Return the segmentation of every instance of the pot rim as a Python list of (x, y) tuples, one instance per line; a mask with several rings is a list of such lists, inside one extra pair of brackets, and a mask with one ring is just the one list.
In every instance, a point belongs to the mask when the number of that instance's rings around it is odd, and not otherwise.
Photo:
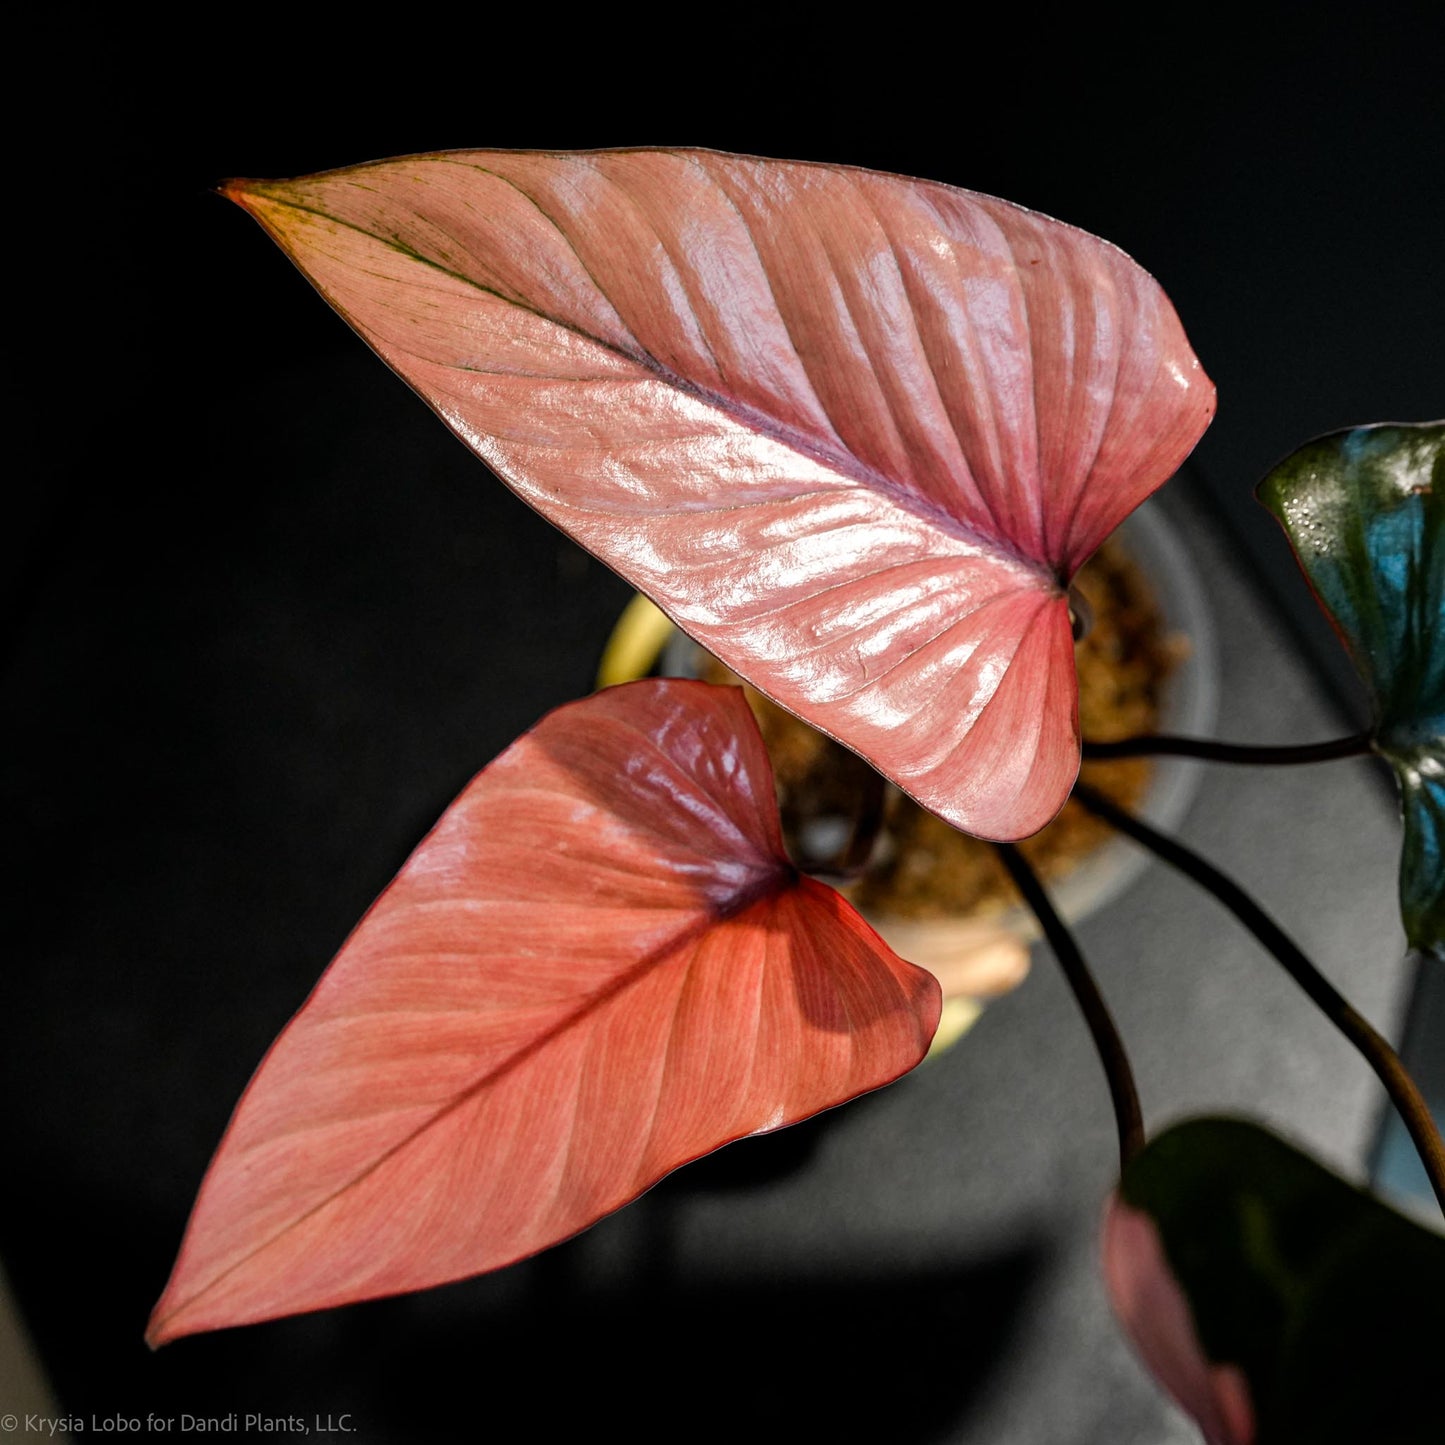
[[(1190, 648), (1164, 679), (1159, 731), (1192, 736), (1211, 736), (1217, 718), (1219, 698), (1218, 647), (1212, 613), (1198, 568), (1156, 493), (1128, 516), (1114, 534), (1144, 575), (1159, 608), (1165, 633), (1187, 637)], [(598, 687), (635, 679), (660, 663), (664, 675), (691, 675), (686, 656), (696, 644), (640, 593), (622, 613), (605, 649), (598, 673)], [(1150, 862), (1148, 855), (1117, 836), (1091, 850), (1065, 877), (1049, 884), (1051, 900), (1066, 921), (1075, 925), (1115, 900), (1133, 884)], [(1136, 813), (1153, 826), (1168, 833), (1182, 821), (1199, 787), (1204, 765), (1196, 759), (1159, 755)], [(1040, 934), (1030, 910), (1018, 907), (933, 921), (864, 913), (887, 941), (890, 928), (914, 937), (928, 931), (956, 932), (985, 921), (1030, 939)]]

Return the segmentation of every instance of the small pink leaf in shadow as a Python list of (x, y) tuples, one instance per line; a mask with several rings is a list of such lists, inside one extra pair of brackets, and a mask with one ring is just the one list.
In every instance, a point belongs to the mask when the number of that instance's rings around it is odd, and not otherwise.
[(1210, 1362), (1200, 1344), (1187, 1298), (1170, 1269), (1156, 1225), (1147, 1213), (1132, 1208), (1115, 1195), (1106, 1207), (1103, 1235), (1103, 1272), (1113, 1308), (1146, 1365), (1177, 1402), (1196, 1420), (1210, 1445), (1253, 1445), (1257, 1433), (1247, 1378), (1237, 1364)]
[(1065, 586), (1103, 538), (1180, 464), (1213, 416), (1213, 393), (1160, 286), (1115, 247), (1068, 226), (990, 197), (882, 173), (692, 151), (636, 150), (592, 153), (458, 152), (411, 157), (284, 182), (233, 181), (226, 192), (255, 216), (354, 327), (521, 496), (658, 603), (681, 626), (767, 695), (846, 744), (948, 822), (984, 837), (1015, 839), (1037, 831), (1059, 810), (1078, 771), (1077, 692)]
[(937, 1023), (940, 999), (932, 976), (895, 957), (837, 893), (797, 874), (783, 854), (768, 760), (741, 690), (674, 680), (614, 688), (551, 713), (471, 782), (373, 906), (266, 1058), (243, 1096), (203, 1184), (175, 1270), (150, 1323), (152, 1345), (185, 1334), (419, 1288), (499, 1267), (569, 1237), (636, 1196), (674, 1168), (731, 1140), (796, 1121), (892, 1080), (922, 1059)]
[(1308, 1441), (1312, 1445), (1411, 1445), (1440, 1435), (1438, 1376), (1440, 1301), (1445, 1298), (1445, 1240), (1331, 1173), (1307, 1154), (1244, 1119), (1196, 1118), (1165, 1128), (1128, 1162), (1104, 1223), (1104, 1274), (1118, 1315), (1156, 1376), (1197, 1419), (1212, 1445), (1252, 1445), (1256, 1441)]

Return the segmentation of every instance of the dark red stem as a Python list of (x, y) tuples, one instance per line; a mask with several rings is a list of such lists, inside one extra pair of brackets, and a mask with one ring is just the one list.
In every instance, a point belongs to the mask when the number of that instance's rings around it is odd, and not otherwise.
[(1369, 732), (1318, 743), (1287, 746), (1259, 746), (1167, 735), (1147, 735), (1107, 742), (1084, 741), (1082, 747), (1084, 760), (1103, 760), (1155, 755), (1176, 755), (1229, 763), (1263, 765), (1299, 765), (1363, 755), (1369, 753), (1373, 739)]
[(1364, 1057), (1382, 1083), (1413, 1139), (1441, 1208), (1445, 1213), (1445, 1146), (1420, 1090), (1391, 1045), (1333, 986), (1263, 909), (1236, 883), (1184, 845), (1161, 834), (1086, 785), (1077, 784), (1073, 794), (1084, 806), (1194, 880), (1226, 906), (1279, 962), (1302, 989)]
[(1059, 917), (1033, 869), (1014, 845), (1001, 843), (995, 847), (1014, 882), (1038, 920), (1084, 1016), (1107, 1079), (1118, 1132), (1121, 1169), (1144, 1147), (1145, 1139), (1142, 1116), (1132, 1068), (1116, 1024), (1071, 932)]

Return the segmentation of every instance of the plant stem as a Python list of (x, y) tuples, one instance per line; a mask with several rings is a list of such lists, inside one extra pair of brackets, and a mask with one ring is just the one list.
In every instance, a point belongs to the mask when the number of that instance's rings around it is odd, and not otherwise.
[(1121, 1169), (1143, 1148), (1145, 1140), (1141, 1111), (1132, 1069), (1122, 1040), (1114, 1020), (1071, 932), (1059, 917), (1033, 869), (1014, 845), (1003, 843), (995, 845), (1004, 864), (1023, 897), (1036, 916), (1084, 1015), (1107, 1079), (1118, 1132)]
[(856, 810), (850, 836), (837, 866), (837, 872), (845, 877), (859, 877), (865, 871), (883, 824), (885, 807), (886, 786), (884, 778), (872, 768), (868, 768), (856, 795)]
[(1153, 755), (1177, 755), (1230, 763), (1266, 765), (1298, 765), (1364, 755), (1370, 751), (1373, 734), (1366, 732), (1324, 742), (1289, 746), (1248, 745), (1169, 735), (1145, 735), (1108, 742), (1083, 741), (1083, 757), (1090, 761)]
[(1086, 785), (1077, 784), (1073, 795), (1087, 808), (1213, 893), (1271, 953), (1301, 988), (1365, 1058), (1382, 1083), (1412, 1137), (1443, 1212), (1445, 1208), (1445, 1145), (1420, 1091), (1392, 1046), (1333, 986), (1263, 909), (1236, 883), (1190, 849), (1161, 834)]

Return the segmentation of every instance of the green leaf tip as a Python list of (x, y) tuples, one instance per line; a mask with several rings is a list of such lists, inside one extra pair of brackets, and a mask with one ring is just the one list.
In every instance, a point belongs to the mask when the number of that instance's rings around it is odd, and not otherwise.
[(1340, 431), (1310, 442), (1279, 464), (1261, 483), (1257, 495), (1283, 527), (1311, 587), (1342, 638), (1372, 697), (1376, 751), (1393, 766), (1400, 788), (1404, 828), (1400, 882), (1401, 912), (1411, 947), (1445, 955), (1445, 421), (1420, 424), (1381, 424)]

